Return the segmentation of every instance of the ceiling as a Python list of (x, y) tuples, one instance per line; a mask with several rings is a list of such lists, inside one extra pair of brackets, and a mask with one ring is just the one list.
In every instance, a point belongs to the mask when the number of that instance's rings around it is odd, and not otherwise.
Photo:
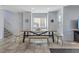
[(33, 13), (47, 13), (49, 11), (54, 11), (58, 10), (66, 5), (4, 5), (3, 8), (4, 10), (8, 10), (12, 11), (17, 12), (30, 11)]

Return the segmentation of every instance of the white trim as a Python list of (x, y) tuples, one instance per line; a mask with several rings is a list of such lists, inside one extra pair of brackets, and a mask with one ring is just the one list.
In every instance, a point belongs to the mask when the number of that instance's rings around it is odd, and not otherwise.
[(48, 12), (47, 14), (47, 31), (48, 29)]
[(31, 13), (31, 31), (32, 29), (32, 11)]

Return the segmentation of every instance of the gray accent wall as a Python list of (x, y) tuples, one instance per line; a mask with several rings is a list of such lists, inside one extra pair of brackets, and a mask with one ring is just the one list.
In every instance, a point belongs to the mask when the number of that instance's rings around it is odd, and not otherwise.
[(74, 34), (72, 30), (72, 29), (77, 28), (76, 25), (77, 18), (79, 17), (79, 6), (77, 5), (71, 5), (73, 6), (68, 6), (64, 7), (63, 12), (64, 13), (63, 16), (63, 28), (64, 36), (64, 40), (69, 41), (73, 41), (74, 39)]

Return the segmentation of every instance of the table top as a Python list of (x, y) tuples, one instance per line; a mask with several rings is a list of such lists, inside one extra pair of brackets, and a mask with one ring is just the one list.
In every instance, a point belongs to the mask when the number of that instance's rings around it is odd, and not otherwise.
[(56, 31), (22, 31), (25, 32), (58, 32)]

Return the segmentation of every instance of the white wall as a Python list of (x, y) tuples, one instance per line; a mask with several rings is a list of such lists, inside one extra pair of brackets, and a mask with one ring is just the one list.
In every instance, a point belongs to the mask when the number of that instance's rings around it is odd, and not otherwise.
[[(48, 26), (50, 31), (57, 31), (59, 35), (63, 36), (63, 8), (60, 9), (56, 11), (50, 12), (48, 14)], [(55, 20), (54, 21), (52, 24), (51, 19)], [(60, 17), (59, 18), (59, 16), (60, 16)]]
[[(74, 40), (74, 36), (73, 37), (74, 34), (72, 30), (73, 28), (76, 28), (74, 27), (76, 25), (73, 23), (73, 25), (72, 25), (72, 20), (76, 20), (79, 17), (79, 6), (76, 5), (75, 6), (72, 5), (72, 6), (66, 6), (66, 7), (65, 6), (63, 12), (64, 12), (64, 15), (63, 15), (63, 22), (65, 23), (63, 24), (63, 29), (65, 29), (63, 30), (64, 31), (64, 38), (66, 41), (73, 41)], [(74, 25), (74, 26), (73, 26)]]
[(21, 20), (20, 13), (16, 12), (13, 12), (5, 10), (4, 13), (4, 20), (5, 28), (7, 28), (12, 34), (16, 35), (20, 34), (19, 33), (22, 29), (20, 28), (22, 28), (20, 24), (21, 22)]
[[(57, 31), (58, 23), (57, 15), (57, 11), (52, 11), (54, 12), (48, 12), (48, 27), (49, 31)], [(52, 18), (54, 21), (55, 22), (51, 22)]]
[(18, 26), (19, 24), (19, 31), (22, 32), (23, 30), (23, 12), (19, 12), (18, 14), (19, 18), (18, 22), (19, 20)]
[[(31, 29), (31, 12), (27, 11), (25, 12), (23, 12), (23, 31), (30, 31)], [(28, 18), (28, 23), (27, 21)]]
[(4, 21), (3, 14), (4, 16), (3, 10), (0, 9), (0, 39), (3, 39), (4, 37)]
[(57, 22), (58, 25), (57, 30), (60, 36), (62, 36), (62, 38), (64, 41), (63, 36), (63, 8), (62, 8), (58, 10), (57, 19), (58, 17), (58, 24)]
[[(48, 29), (51, 31), (51, 30), (56, 31), (58, 27), (57, 28), (58, 24), (58, 17), (57, 19), (58, 15), (58, 12), (56, 11), (54, 12), (50, 12), (47, 14), (48, 13), (32, 13), (32, 16), (31, 14), (31, 12), (23, 12), (23, 29), (24, 31), (31, 30), (31, 16), (32, 18), (33, 19), (35, 17), (46, 17), (46, 19), (48, 14)], [(52, 23), (51, 24), (51, 19), (54, 19), (54, 22)], [(29, 20), (27, 24), (26, 19), (30, 19)]]

